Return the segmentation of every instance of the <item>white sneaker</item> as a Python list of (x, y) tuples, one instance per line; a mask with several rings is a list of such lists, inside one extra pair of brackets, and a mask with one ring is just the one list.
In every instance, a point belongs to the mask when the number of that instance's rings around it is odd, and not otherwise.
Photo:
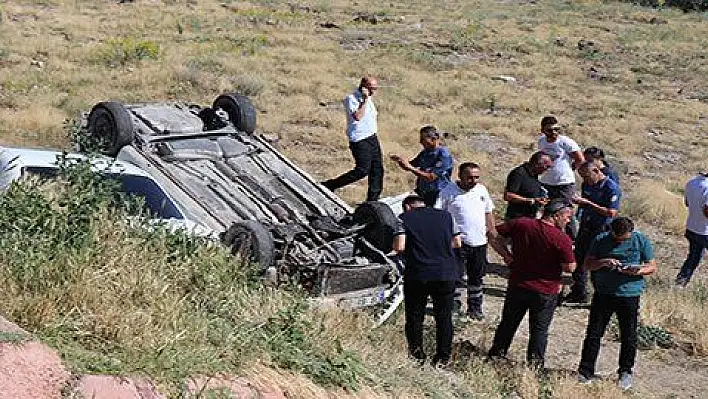
[(622, 372), (624, 373), (621, 373), (618, 379), (617, 385), (621, 390), (625, 391), (631, 388), (632, 386), (631, 378), (631, 374), (627, 372)]

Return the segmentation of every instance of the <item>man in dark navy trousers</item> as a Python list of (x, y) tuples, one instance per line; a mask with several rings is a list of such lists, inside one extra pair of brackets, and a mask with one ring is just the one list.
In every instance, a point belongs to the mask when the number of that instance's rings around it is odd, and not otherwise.
[(584, 260), (592, 242), (599, 234), (608, 231), (611, 222), (618, 212), (622, 193), (618, 185), (611, 179), (604, 175), (598, 162), (584, 162), (577, 170), (583, 180), (582, 187), (582, 196), (574, 196), (573, 201), (579, 206), (578, 213), (580, 224), (578, 235), (575, 241), (575, 256), (578, 263), (578, 267), (573, 274), (573, 283), (569, 293), (563, 300), (563, 302), (585, 304), (588, 299), (587, 276), (587, 269), (584, 265)]
[(403, 201), (404, 212), (400, 217), (403, 225), (393, 240), (393, 250), (404, 254), (406, 265), (404, 273), (405, 332), (410, 355), (422, 363), (427, 358), (423, 348), (423, 324), (428, 297), (432, 298), (436, 328), (436, 353), (432, 360), (434, 364), (444, 365), (450, 362), (453, 333), (452, 313), (457, 276), (457, 266), (453, 248), (461, 247), (461, 236), (449, 212), (425, 206), (423, 198), (417, 195), (411, 195)]

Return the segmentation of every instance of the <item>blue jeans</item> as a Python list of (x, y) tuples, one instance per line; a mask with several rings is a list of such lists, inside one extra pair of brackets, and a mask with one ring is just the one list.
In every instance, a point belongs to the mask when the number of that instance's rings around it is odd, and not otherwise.
[(677, 280), (683, 280), (687, 282), (690, 280), (695, 270), (698, 266), (703, 256), (705, 251), (708, 247), (708, 236), (697, 234), (689, 230), (686, 230), (685, 235), (689, 243), (689, 253), (677, 277)]

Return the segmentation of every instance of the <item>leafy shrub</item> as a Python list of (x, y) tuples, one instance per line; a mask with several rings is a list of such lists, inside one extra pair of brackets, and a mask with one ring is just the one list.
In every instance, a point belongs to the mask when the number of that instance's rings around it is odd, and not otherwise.
[(326, 329), (321, 318), (310, 312), (307, 301), (296, 293), (265, 289), (260, 283), (254, 266), (235, 261), (227, 250), (194, 237), (128, 216), (128, 210), (141, 204), (118, 193), (118, 184), (91, 171), (91, 160), (72, 160), (64, 156), (59, 160), (60, 172), (57, 180), (50, 182), (28, 179), (13, 183), (0, 198), (0, 297), (6, 315), (58, 349), (77, 371), (120, 374), (145, 373), (177, 391), (184, 378), (191, 375), (236, 372), (241, 365), (255, 359), (305, 374), (320, 384), (356, 389), (363, 367), (359, 358), (340, 344), (336, 332)]
[(158, 59), (160, 51), (158, 43), (148, 40), (140, 40), (129, 37), (125, 38), (113, 39), (108, 40), (98, 52), (97, 59), (101, 62), (111, 66), (123, 66), (127, 64), (136, 62), (147, 59), (154, 60)]
[[(335, 340), (334, 353), (329, 353), (323, 348), (327, 347), (312, 336), (312, 332), (318, 330), (312, 321), (306, 319), (303, 314), (307, 309), (305, 303), (296, 303), (295, 305), (282, 310), (269, 318), (263, 330), (266, 334), (267, 343), (273, 358), (280, 367), (296, 370), (312, 377), (315, 382), (326, 385), (340, 386), (354, 391), (358, 386), (358, 375), (363, 369), (360, 358), (353, 352), (343, 349), (339, 340)], [(322, 326), (318, 329), (322, 332)]]

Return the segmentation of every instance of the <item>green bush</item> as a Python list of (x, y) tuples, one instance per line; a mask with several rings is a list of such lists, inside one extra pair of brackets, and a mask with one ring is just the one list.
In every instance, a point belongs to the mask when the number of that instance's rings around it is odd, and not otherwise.
[(140, 201), (119, 194), (117, 183), (93, 172), (89, 160), (72, 160), (61, 156), (59, 177), (50, 183), (28, 178), (14, 183), (0, 198), (0, 295), (4, 314), (58, 349), (64, 358), (79, 372), (122, 374), (142, 373), (167, 384), (176, 394), (186, 376), (237, 373), (240, 367), (252, 360), (269, 363), (307, 375), (319, 384), (356, 390), (363, 367), (359, 358), (341, 346), (336, 332), (325, 329), (323, 320), (310, 311), (306, 299), (297, 293), (263, 288), (254, 266), (235, 261), (227, 250), (218, 245), (150, 223), (145, 218), (129, 216), (136, 209), (142, 209)]
[(143, 60), (157, 60), (159, 57), (160, 49), (158, 44), (149, 40), (140, 40), (129, 37), (108, 40), (99, 50), (96, 59), (109, 66), (123, 66), (130, 63), (134, 63)]

